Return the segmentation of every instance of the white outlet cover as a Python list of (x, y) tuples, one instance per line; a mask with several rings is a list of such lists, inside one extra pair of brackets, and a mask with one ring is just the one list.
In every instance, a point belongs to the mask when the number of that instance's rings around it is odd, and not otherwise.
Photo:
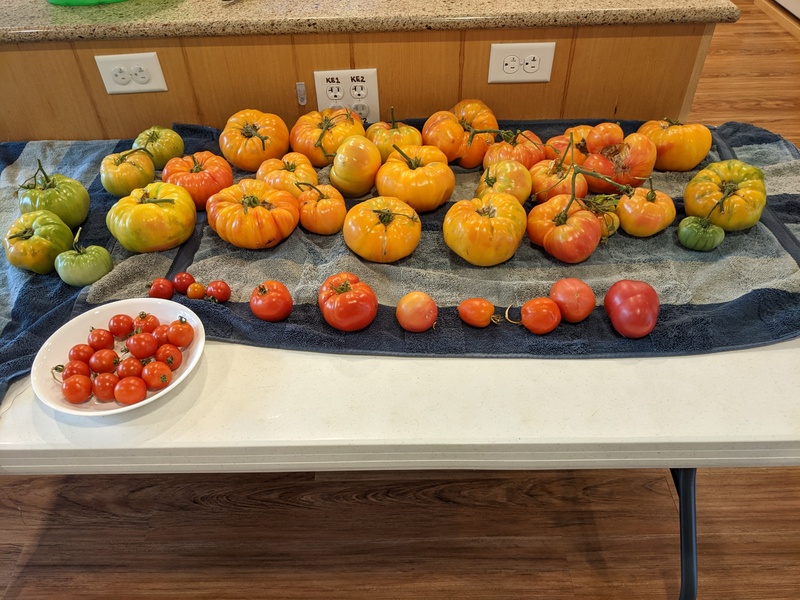
[[(491, 44), (488, 74), (488, 83), (513, 83), (536, 82), (549, 82), (551, 75), (555, 52), (555, 42), (532, 42), (530, 43), (505, 43)], [(532, 72), (523, 68), (525, 59), (531, 56), (539, 57), (539, 68)], [(516, 57), (519, 67), (511, 72), (503, 68), (510, 57)]]
[[(100, 55), (94, 57), (108, 94), (123, 94), (153, 92), (168, 91), (168, 90), (156, 51), (147, 53)], [(114, 79), (113, 74), (116, 69), (124, 69), (130, 75), (130, 81), (124, 84), (120, 84), (120, 77)], [(149, 80), (145, 82), (146, 77), (133, 77), (134, 69), (140, 74), (143, 67), (149, 75)]]
[[(380, 111), (377, 76), (377, 69), (358, 69), (315, 71), (314, 75), (318, 109), (347, 107), (361, 116), (364, 121), (372, 123), (380, 121)], [(343, 95), (329, 93), (330, 88), (340, 89)]]

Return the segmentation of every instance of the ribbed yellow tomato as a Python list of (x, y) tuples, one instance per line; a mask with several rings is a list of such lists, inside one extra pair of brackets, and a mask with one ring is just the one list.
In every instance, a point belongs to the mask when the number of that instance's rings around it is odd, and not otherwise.
[(410, 255), (418, 245), (421, 238), (421, 222), (416, 212), (407, 204), (397, 198), (385, 196), (379, 196), (361, 202), (348, 211), (343, 228), (344, 241), (352, 251), (365, 260), (381, 263), (390, 263)]
[(396, 197), (407, 203), (418, 212), (427, 212), (436, 209), (449, 199), (455, 187), (455, 176), (443, 152), (434, 146), (409, 145), (395, 150), (388, 158), (377, 174), (375, 184), (379, 195)]
[(316, 185), (318, 181), (317, 172), (305, 155), (295, 152), (286, 153), (281, 159), (275, 158), (266, 160), (259, 167), (256, 173), (256, 179), (264, 181), (274, 188), (290, 192), (293, 196), (298, 197), (303, 190), (295, 184), (299, 181)]
[(316, 186), (306, 183), (300, 183), (300, 187), (304, 190), (298, 198), (300, 214), (300, 225), (312, 233), (323, 235), (330, 235), (341, 231), (347, 211), (346, 204), (342, 195), (337, 189), (330, 185), (325, 184)]
[(481, 177), (476, 192), (477, 197), (490, 192), (498, 192), (511, 194), (523, 205), (530, 196), (532, 189), (532, 178), (530, 172), (523, 164), (513, 160), (504, 160), (487, 166)]
[(360, 116), (347, 108), (336, 109), (327, 108), (319, 112), (312, 111), (298, 118), (290, 132), (289, 139), (292, 150), (304, 154), (316, 168), (320, 168), (330, 164), (340, 144), (348, 137), (352, 135), (366, 135)]
[(228, 119), (219, 138), (219, 145), (223, 155), (234, 166), (245, 171), (255, 172), (266, 159), (282, 157), (289, 149), (289, 133), (288, 128), (282, 118), (276, 115), (253, 109), (245, 109), (234, 114)]
[(703, 124), (685, 124), (671, 120), (665, 119), (648, 121), (641, 125), (638, 131), (646, 136), (656, 145), (657, 155), (654, 168), (661, 171), (687, 171), (693, 169), (707, 156), (712, 144), (712, 136), (710, 130)]

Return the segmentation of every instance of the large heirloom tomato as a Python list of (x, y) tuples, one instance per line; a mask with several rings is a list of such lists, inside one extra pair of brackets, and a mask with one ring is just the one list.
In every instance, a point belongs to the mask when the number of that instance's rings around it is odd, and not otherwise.
[(140, 253), (167, 250), (175, 247), (186, 241), (194, 231), (196, 216), (195, 204), (189, 192), (179, 186), (169, 183), (157, 182), (132, 191), (130, 195), (121, 199), (111, 207), (106, 216), (106, 224), (110, 232), (127, 251)]
[(170, 159), (183, 155), (184, 149), (184, 142), (180, 135), (172, 129), (161, 126), (154, 126), (149, 128), (137, 136), (132, 144), (132, 148), (143, 148), (147, 150), (151, 156), (156, 169), (162, 169)]
[[(601, 147), (588, 155), (582, 166), (584, 170), (592, 171), (613, 181), (612, 183), (601, 178), (587, 175), (589, 190), (596, 193), (614, 193), (618, 191), (620, 186), (628, 185), (634, 187), (641, 186), (652, 173), (657, 155), (655, 144), (643, 134), (637, 133), (631, 133), (618, 143), (611, 143), (605, 147)], [(605, 143), (609, 143), (612, 139), (604, 138)]]
[(337, 109), (327, 108), (321, 111), (312, 111), (298, 118), (291, 130), (289, 138), (292, 150), (303, 154), (311, 160), (312, 165), (318, 168), (326, 166), (331, 163), (337, 150), (342, 142), (351, 135), (365, 135), (363, 123), (358, 114), (346, 108)]
[(697, 173), (684, 190), (684, 207), (687, 215), (708, 218), (710, 222), (726, 231), (736, 231), (746, 229), (756, 224), (759, 220), (766, 204), (766, 191), (763, 172), (759, 168), (734, 159), (712, 163)]
[(443, 224), (444, 241), (450, 249), (471, 264), (478, 266), (493, 266), (509, 260), (515, 253), (525, 233), (526, 221), (525, 210), (516, 198), (508, 194), (489, 192), (478, 198), (460, 200), (451, 206), (445, 217)]
[(385, 163), (390, 154), (394, 151), (394, 146), (402, 147), (411, 145), (415, 146), (419, 146), (423, 144), (422, 135), (420, 131), (414, 127), (401, 122), (397, 122), (394, 117), (394, 106), (391, 109), (391, 122), (385, 122), (382, 121), (374, 123), (368, 127), (365, 136), (373, 142), (380, 151), (382, 162)]
[(148, 152), (144, 149), (133, 149), (124, 152), (108, 155), (101, 161), (100, 170), (101, 185), (111, 194), (120, 197), (129, 195), (134, 189), (141, 188), (154, 181), (155, 173), (154, 164)]
[(370, 286), (351, 273), (347, 272), (341, 272), (328, 277), (323, 283), (318, 292), (318, 305), (325, 320), (329, 325), (341, 331), (350, 332), (363, 329), (373, 322), (377, 314), (378, 304), (376, 295)]
[(546, 141), (545, 148), (545, 158), (549, 160), (558, 160), (567, 165), (573, 164), (580, 165), (585, 161), (587, 154), (585, 139), (592, 129), (590, 125), (579, 125), (565, 130), (564, 134), (551, 137)]
[(654, 235), (672, 224), (676, 216), (676, 211), (674, 203), (671, 197), (663, 192), (652, 189), (638, 188), (631, 195), (621, 195), (616, 207), (616, 213), (620, 220), (620, 227), (628, 234), (637, 237), (646, 237)]
[(90, 201), (88, 191), (79, 181), (57, 173), (51, 176), (46, 173), (40, 161), (38, 161), (38, 170), (20, 186), (18, 191), (19, 209), (20, 213), (32, 212), (38, 210), (49, 210), (61, 218), (68, 227), (74, 228), (83, 223), (89, 212)]
[(529, 171), (523, 164), (513, 160), (505, 160), (490, 165), (486, 168), (481, 177), (476, 192), (477, 198), (488, 192), (508, 193), (516, 198), (523, 205), (531, 195), (532, 179)]
[(582, 173), (575, 173), (573, 165), (564, 163), (559, 159), (552, 160), (544, 160), (537, 163), (529, 170), (531, 176), (532, 194), (536, 202), (541, 203), (557, 195), (574, 193), (575, 197), (582, 198), (588, 194), (588, 182)]
[(302, 182), (316, 185), (318, 181), (316, 170), (306, 156), (297, 152), (289, 152), (280, 159), (274, 158), (264, 161), (259, 167), (256, 174), (256, 179), (267, 182), (271, 187), (289, 192), (297, 198), (303, 190), (295, 184)]
[(452, 194), (455, 187), (455, 176), (443, 152), (434, 146), (407, 145), (402, 148), (398, 146), (388, 157), (377, 173), (375, 184), (379, 195), (396, 197), (405, 202), (418, 212), (426, 212), (434, 210), (446, 202)]
[(330, 235), (341, 231), (347, 211), (346, 204), (342, 195), (337, 189), (330, 185), (324, 184), (316, 186), (305, 182), (297, 184), (298, 188), (303, 189), (302, 193), (298, 196), (300, 225), (310, 232), (323, 235)]
[(6, 258), (12, 266), (41, 274), (51, 273), (54, 269), (55, 261), (58, 255), (72, 248), (73, 234), (69, 227), (53, 212), (46, 210), (38, 210), (22, 214), (10, 227), (3, 240)]
[(345, 197), (357, 197), (365, 195), (373, 188), (376, 175), (382, 163), (380, 152), (376, 146), (363, 135), (352, 135), (343, 140), (336, 151), (329, 173), (331, 184), (339, 190)]
[(712, 144), (712, 136), (710, 130), (703, 124), (686, 124), (667, 119), (663, 120), (650, 120), (641, 125), (638, 132), (647, 136), (656, 145), (657, 153), (655, 169), (662, 171), (687, 171), (696, 167), (707, 156)]
[(520, 131), (500, 130), (501, 140), (488, 147), (481, 165), (486, 168), (490, 165), (505, 160), (514, 160), (522, 164), (529, 169), (535, 164), (545, 159), (546, 157), (544, 144), (536, 134), (529, 130)]
[(382, 263), (390, 263), (410, 255), (419, 243), (421, 236), (421, 222), (416, 212), (409, 205), (394, 197), (379, 196), (361, 202), (348, 211), (343, 227), (344, 241), (351, 250), (365, 260)]
[(613, 284), (606, 293), (603, 304), (605, 310), (608, 315), (615, 330), (624, 337), (636, 339), (648, 335), (654, 328), (656, 324), (660, 306), (659, 298), (655, 289), (646, 282), (634, 280), (620, 280)]
[(601, 226), (596, 216), (582, 205), (579, 199), (572, 199), (567, 193), (553, 197), (545, 203), (533, 207), (527, 217), (527, 233), (532, 243), (542, 247), (547, 253), (561, 261), (572, 264), (586, 260), (596, 249), (601, 238)]
[(209, 226), (225, 241), (235, 246), (252, 250), (273, 247), (292, 233), (299, 222), (298, 200), (291, 194), (283, 190), (276, 190), (263, 181), (252, 179), (243, 179), (236, 184), (222, 190), (208, 199), (207, 208)]
[(175, 157), (169, 160), (164, 167), (161, 175), (162, 181), (181, 186), (189, 192), (195, 204), (197, 210), (205, 210), (206, 203), (209, 197), (220, 190), (233, 184), (233, 174), (230, 164), (223, 158), (208, 151), (200, 151), (193, 154), (181, 157)]
[(223, 155), (232, 165), (244, 171), (255, 172), (264, 161), (273, 158), (278, 158), (287, 153), (289, 146), (289, 131), (284, 121), (279, 116), (253, 109), (245, 109), (234, 114), (227, 121), (219, 137), (219, 145)]
[(499, 127), (495, 116), (490, 108), (480, 100), (470, 99), (461, 101), (448, 111), (437, 111), (426, 120), (422, 132), (424, 145), (434, 145), (444, 152), (449, 162), (457, 161), (461, 167), (472, 168), (482, 164), (483, 159), (489, 147), (494, 141), (495, 133), (474, 133), (475, 131), (484, 130), (497, 131)]

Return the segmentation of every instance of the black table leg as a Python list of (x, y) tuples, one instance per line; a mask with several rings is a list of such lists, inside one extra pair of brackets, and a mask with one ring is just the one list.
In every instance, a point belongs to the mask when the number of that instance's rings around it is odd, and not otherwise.
[(696, 488), (695, 484), (696, 474), (696, 468), (676, 468), (670, 470), (679, 498), (681, 577), (681, 587), (679, 600), (696, 600), (697, 596), (698, 582), (697, 553), (696, 516)]

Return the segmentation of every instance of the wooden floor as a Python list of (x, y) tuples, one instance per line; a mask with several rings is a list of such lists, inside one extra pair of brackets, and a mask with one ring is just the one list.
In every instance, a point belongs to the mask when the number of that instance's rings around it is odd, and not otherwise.
[[(422, 599), (675, 600), (679, 592), (678, 502), (667, 470), (617, 470), (613, 471), (344, 473), (120, 476), (0, 477), (0, 598), (10, 599), (314, 599), (327, 600)], [(800, 598), (800, 468), (775, 469), (700, 469), (697, 477), (700, 599), (706, 600), (790, 600)], [(736, 0), (743, 10), (741, 22), (718, 27), (690, 116), (709, 125), (734, 120), (753, 122), (800, 144), (800, 42), (765, 17), (750, 1)]]

